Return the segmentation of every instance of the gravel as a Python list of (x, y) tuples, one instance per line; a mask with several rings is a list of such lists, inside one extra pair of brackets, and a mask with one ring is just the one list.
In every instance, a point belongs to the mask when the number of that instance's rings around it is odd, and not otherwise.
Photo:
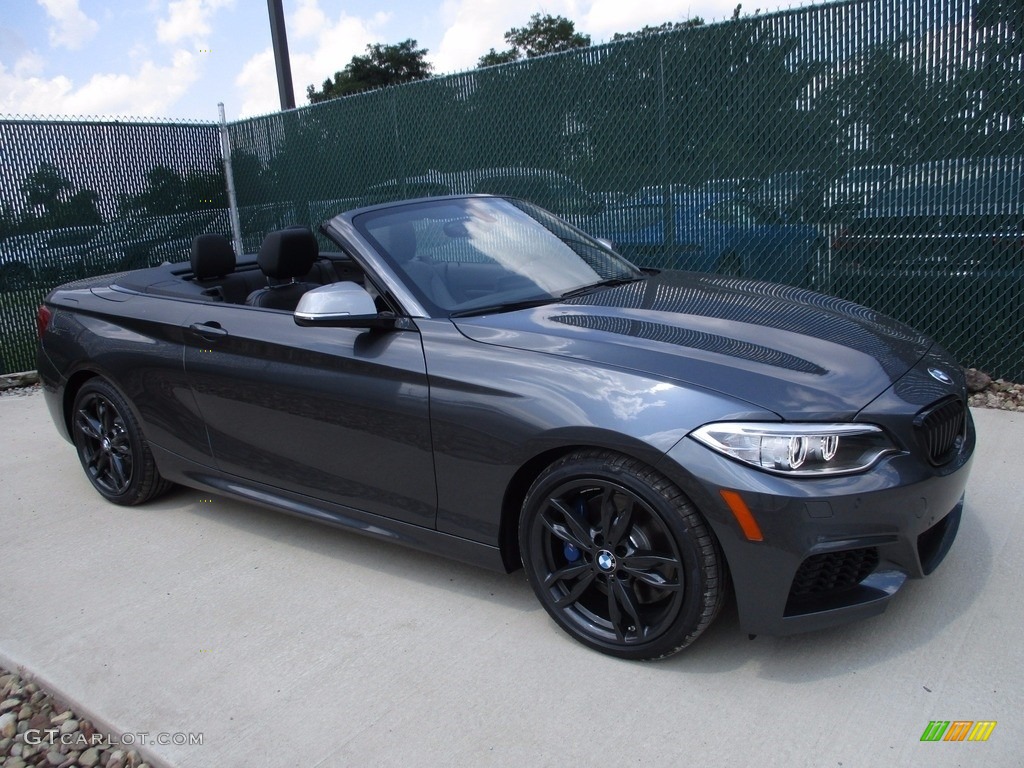
[(974, 368), (965, 370), (969, 393), (969, 405), (973, 407), (980, 407), (1014, 411), (1024, 411), (1024, 384), (1010, 382), (1003, 379), (993, 379), (987, 374)]
[(30, 766), (44, 766), (48, 768), (150, 768), (137, 750), (111, 743), (111, 735), (100, 733), (88, 719), (81, 718), (67, 706), (16, 673), (0, 668), (0, 757), (2, 768), (26, 768)]
[(38, 384), (34, 384), (29, 386), (12, 387), (4, 388), (0, 387), (0, 397), (19, 397), (31, 395), (41, 391), (41, 386)]

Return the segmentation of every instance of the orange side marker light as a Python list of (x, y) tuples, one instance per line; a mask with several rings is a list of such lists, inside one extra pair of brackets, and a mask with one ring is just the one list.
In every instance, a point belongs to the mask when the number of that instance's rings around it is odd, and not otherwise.
[(720, 489), (720, 493), (739, 525), (748, 541), (763, 541), (764, 537), (758, 524), (745, 502), (738, 492), (732, 490)]

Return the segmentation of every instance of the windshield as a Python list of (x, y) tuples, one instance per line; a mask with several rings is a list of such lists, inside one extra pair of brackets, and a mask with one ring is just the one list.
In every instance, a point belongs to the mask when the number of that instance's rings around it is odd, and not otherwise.
[(352, 219), (355, 226), (389, 263), (433, 316), (445, 316), (557, 300), (565, 295), (612, 282), (640, 279), (643, 274), (608, 248), (540, 208), (520, 200), (501, 198), (457, 198), (413, 203), (361, 214)]

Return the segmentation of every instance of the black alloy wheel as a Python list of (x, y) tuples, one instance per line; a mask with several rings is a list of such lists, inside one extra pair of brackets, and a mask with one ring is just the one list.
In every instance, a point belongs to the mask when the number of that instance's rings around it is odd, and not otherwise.
[(535, 481), (525, 500), (520, 525), (520, 547), (527, 576), (545, 609), (574, 639), (603, 652), (628, 659), (653, 659), (671, 655), (694, 641), (717, 615), (725, 595), (723, 559), (716, 541), (701, 516), (675, 485), (640, 461), (606, 451), (578, 451), (556, 462)]
[(96, 490), (109, 501), (122, 505), (136, 505), (149, 500), (169, 489), (171, 484), (160, 477), (150, 450), (136, 419), (124, 398), (112, 385), (101, 379), (92, 379), (83, 385), (76, 395), (71, 420), (73, 440), (86, 475)]

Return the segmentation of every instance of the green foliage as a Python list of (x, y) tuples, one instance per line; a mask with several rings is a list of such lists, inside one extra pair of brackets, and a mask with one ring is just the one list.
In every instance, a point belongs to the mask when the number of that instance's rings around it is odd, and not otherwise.
[(169, 167), (157, 164), (146, 175), (146, 188), (138, 195), (122, 195), (119, 200), (121, 216), (136, 214), (151, 215), (166, 215), (180, 212), (227, 207), (223, 168), (218, 168), (215, 172), (190, 171), (184, 176)]
[(694, 17), (681, 22), (665, 22), (656, 26), (646, 25), (641, 29), (636, 31), (624, 33), (615, 33), (612, 37), (612, 42), (623, 40), (648, 37), (691, 29), (705, 25), (704, 19), (700, 17)]
[(505, 40), (512, 47), (506, 51), (498, 52), (492, 49), (478, 60), (478, 67), (484, 67), (511, 62), (524, 58), (531, 58), (591, 46), (591, 36), (576, 32), (574, 22), (562, 16), (543, 15), (536, 13), (530, 17), (530, 23), (522, 28), (512, 28), (503, 35)]
[(492, 47), (487, 54), (480, 57), (477, 66), (481, 68), (514, 62), (520, 58), (519, 52), (515, 49), (511, 49), (499, 52)]
[(73, 191), (73, 186), (63, 175), (60, 169), (52, 163), (43, 160), (34, 172), (28, 175), (20, 188), (27, 204), (27, 210), (19, 220), (9, 207), (4, 210), (0, 227), (9, 232), (31, 232), (61, 227), (100, 224), (102, 219), (97, 207), (99, 194), (89, 189)]
[(311, 103), (317, 103), (357, 93), (415, 81), (431, 77), (433, 66), (426, 61), (427, 48), (418, 49), (416, 39), (408, 39), (395, 45), (375, 44), (367, 46), (367, 55), (353, 57), (343, 70), (336, 72), (332, 79), (325, 80), (319, 92), (312, 84), (307, 87), (307, 97)]

